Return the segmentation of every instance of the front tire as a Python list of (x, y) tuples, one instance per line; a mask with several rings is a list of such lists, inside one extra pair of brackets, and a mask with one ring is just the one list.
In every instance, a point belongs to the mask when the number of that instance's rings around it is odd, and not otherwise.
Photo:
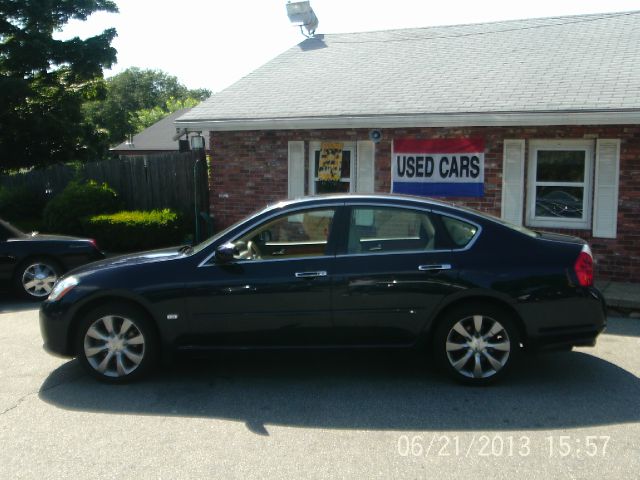
[(475, 304), (456, 308), (447, 313), (437, 327), (434, 337), (434, 348), (436, 360), (442, 369), (453, 379), (464, 384), (481, 386), (492, 383), (507, 375), (521, 355), (520, 335), (510, 313), (489, 305)]
[(147, 375), (157, 363), (158, 339), (155, 327), (144, 312), (137, 308), (124, 304), (108, 304), (91, 311), (81, 320), (76, 341), (76, 350), (78, 358), (87, 372), (95, 378), (106, 383), (124, 383), (139, 379)]

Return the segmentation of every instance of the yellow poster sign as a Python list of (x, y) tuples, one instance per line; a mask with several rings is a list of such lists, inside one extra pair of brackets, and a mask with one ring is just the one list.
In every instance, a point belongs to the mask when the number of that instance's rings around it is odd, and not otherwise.
[(322, 143), (321, 148), (318, 171), (318, 179), (321, 181), (338, 181), (341, 179), (342, 159), (343, 143)]

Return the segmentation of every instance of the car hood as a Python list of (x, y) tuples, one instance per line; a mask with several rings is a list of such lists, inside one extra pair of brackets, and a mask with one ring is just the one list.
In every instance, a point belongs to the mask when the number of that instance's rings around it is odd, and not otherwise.
[(76, 274), (88, 273), (96, 270), (149, 263), (164, 261), (184, 256), (179, 249), (182, 248), (177, 246), (169, 248), (157, 250), (141, 252), (111, 257), (82, 266), (69, 273)]

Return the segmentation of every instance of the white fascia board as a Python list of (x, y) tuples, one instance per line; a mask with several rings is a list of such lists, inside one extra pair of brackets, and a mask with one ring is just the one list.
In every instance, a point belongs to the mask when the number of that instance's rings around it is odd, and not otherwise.
[(345, 128), (399, 128), (422, 127), (523, 126), (569, 125), (617, 125), (640, 124), (640, 110), (626, 111), (558, 112), (507, 113), (430, 114), (408, 115), (337, 116), (333, 117), (315, 117), (256, 119), (196, 120), (179, 120), (175, 122), (176, 127), (192, 130), (226, 131), (270, 130), (336, 129)]

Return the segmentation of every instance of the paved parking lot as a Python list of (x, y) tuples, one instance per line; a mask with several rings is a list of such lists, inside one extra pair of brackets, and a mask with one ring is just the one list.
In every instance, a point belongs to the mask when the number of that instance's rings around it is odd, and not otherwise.
[(609, 328), (596, 348), (529, 358), (510, 382), (489, 388), (464, 388), (451, 383), (427, 366), (418, 354), (224, 354), (205, 359), (188, 359), (142, 383), (116, 387), (102, 385), (85, 376), (76, 362), (53, 357), (42, 351), (35, 305), (0, 302), (0, 478), (8, 478), (356, 478), (635, 478), (640, 465), (640, 319), (611, 318)]

